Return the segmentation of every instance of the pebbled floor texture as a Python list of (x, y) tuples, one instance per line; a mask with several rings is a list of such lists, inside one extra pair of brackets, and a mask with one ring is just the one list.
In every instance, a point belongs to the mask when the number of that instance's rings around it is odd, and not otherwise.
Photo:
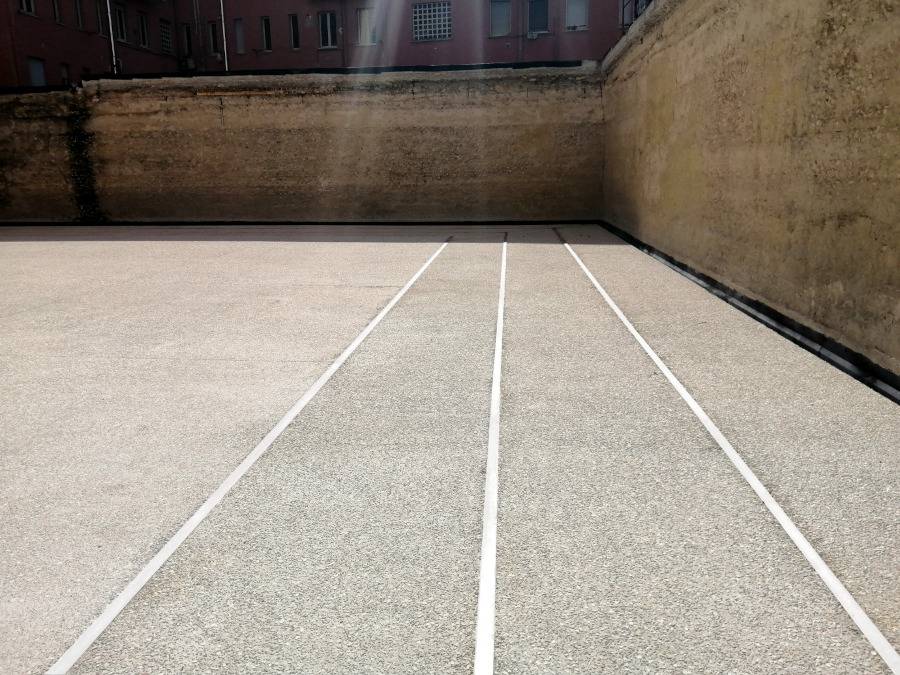
[[(472, 671), (490, 388), (502, 239), (509, 238), (503, 363), (495, 643), (495, 672), (884, 673), (886, 667), (784, 532), (583, 274), (549, 226), (334, 226), (6, 228), (0, 234), (0, 263), (5, 290), (0, 312), (0, 672), (39, 673), (52, 664), (446, 239), (451, 243), (290, 426), (79, 660), (74, 673), (176, 672), (459, 673)], [(559, 230), (636, 327), (721, 429), (890, 641), (900, 642), (900, 417), (897, 406), (767, 329), (597, 226), (565, 226)]]

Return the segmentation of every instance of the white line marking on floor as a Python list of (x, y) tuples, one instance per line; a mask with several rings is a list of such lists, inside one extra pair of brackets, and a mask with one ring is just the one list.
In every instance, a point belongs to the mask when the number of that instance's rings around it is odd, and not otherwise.
[(858, 627), (865, 637), (895, 675), (900, 675), (900, 656), (874, 623), (824, 561), (706, 413), (639, 333), (571, 247), (557, 230), (560, 240), (609, 306), (679, 394), (775, 518)]
[(371, 321), (365, 328), (282, 418), (278, 423), (207, 499), (162, 548), (47, 671), (48, 675), (64, 674), (69, 670), (178, 548), (267, 450), (393, 308), (449, 244), (448, 238), (381, 311)]
[(499, 460), (502, 350), (504, 318), (507, 257), (507, 241), (505, 236), (502, 248), (500, 280), (490, 404), (488, 448), (485, 479), (479, 593), (478, 597), (476, 631), (476, 644), (473, 671), (475, 675), (490, 675), (493, 671), (494, 649), (496, 567)]

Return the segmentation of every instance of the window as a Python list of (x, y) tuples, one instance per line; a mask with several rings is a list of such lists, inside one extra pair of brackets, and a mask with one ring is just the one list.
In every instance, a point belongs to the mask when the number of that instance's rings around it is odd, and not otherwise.
[(413, 41), (447, 40), (452, 38), (452, 27), (451, 2), (436, 2), (418, 3), (413, 5)]
[(120, 5), (114, 5), (114, 34), (117, 41), (127, 42), (127, 25), (125, 7)]
[(267, 15), (266, 16), (261, 17), (261, 31), (262, 49), (265, 51), (272, 51), (272, 41), (270, 19)]
[(138, 13), (139, 25), (139, 45), (144, 48), (149, 48), (149, 27), (147, 14), (142, 13)]
[(52, 0), (52, 10), (54, 19), (56, 23), (61, 24), (63, 23), (59, 0)]
[(621, 14), (623, 23), (623, 28), (627, 28), (632, 23), (645, 11), (651, 2), (651, 0), (622, 0), (622, 10)]
[(528, 33), (534, 33), (549, 32), (549, 21), (548, 0), (529, 0)]
[(29, 73), (30, 83), (31, 86), (46, 86), (46, 80), (44, 66), (44, 61), (41, 59), (30, 57), (27, 60)]
[(508, 36), (511, 31), (511, 4), (510, 0), (490, 0), (490, 37)]
[(377, 35), (375, 23), (375, 13), (374, 9), (370, 7), (360, 8), (356, 10), (357, 24), (357, 44), (362, 45), (373, 45), (377, 44)]
[[(36, 13), (35, 4), (35, 0), (19, 0), (19, 10), (24, 13), (35, 15)], [(37, 61), (37, 59), (29, 59), (29, 63), (33, 60)], [(43, 68), (43, 62), (41, 62), (41, 68)]]
[(333, 48), (337, 46), (337, 24), (335, 12), (321, 12), (318, 16), (319, 20), (320, 38), (320, 48)]
[(217, 22), (208, 22), (208, 44), (209, 52), (211, 55), (215, 55), (219, 54), (218, 39)]
[(187, 23), (182, 23), (182, 44), (183, 52), (185, 57), (193, 57), (193, 51), (191, 25)]
[(60, 63), (60, 76), (62, 84), (66, 85), (70, 85), (70, 80), (69, 65), (66, 63)]
[(84, 20), (82, 4), (82, 0), (74, 0), (74, 7), (75, 23), (78, 28), (84, 28)]
[(160, 35), (160, 41), (161, 51), (166, 54), (173, 54), (172, 25), (169, 21), (161, 19), (159, 23)]
[(97, 0), (96, 5), (96, 10), (98, 25), (98, 33), (104, 36), (108, 36), (109, 22), (109, 18), (105, 8), (104, 10), (105, 4), (101, 4), (101, 0)]
[(566, 29), (571, 31), (578, 30), (585, 30), (588, 26), (588, 4), (587, 0), (567, 0), (566, 9)]
[(298, 16), (297, 14), (289, 14), (289, 21), (291, 42), (291, 46), (294, 50), (300, 47), (300, 30)]
[(245, 54), (246, 52), (245, 37), (243, 19), (237, 17), (234, 21), (234, 35), (237, 54)]

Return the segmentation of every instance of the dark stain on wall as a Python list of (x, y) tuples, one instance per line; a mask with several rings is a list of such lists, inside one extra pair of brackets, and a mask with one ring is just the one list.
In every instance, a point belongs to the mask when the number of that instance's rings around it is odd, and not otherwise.
[(107, 218), (100, 205), (96, 182), (96, 178), (91, 151), (94, 141), (94, 135), (86, 129), (91, 113), (84, 96), (79, 94), (72, 97), (67, 118), (67, 142), (72, 196), (78, 211), (77, 221), (82, 222), (105, 222)]

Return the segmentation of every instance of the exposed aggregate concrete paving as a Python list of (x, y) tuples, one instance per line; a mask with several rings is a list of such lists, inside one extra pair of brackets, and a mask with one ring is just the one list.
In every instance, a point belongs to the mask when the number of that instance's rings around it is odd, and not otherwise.
[[(321, 227), (60, 229), (0, 232), (0, 257), (5, 293), (0, 302), (0, 510), (0, 671), (39, 672), (50, 665), (449, 235), (455, 240), (259, 462), (78, 662), (77, 672), (469, 672), (472, 658), (492, 351), (502, 233), (510, 231), (501, 439), (496, 646), (497, 672), (884, 672), (884, 666), (813, 571), (546, 227)], [(899, 537), (900, 416), (894, 405), (596, 227), (560, 229), (634, 324), (700, 402), (890, 639), (900, 638)]]

